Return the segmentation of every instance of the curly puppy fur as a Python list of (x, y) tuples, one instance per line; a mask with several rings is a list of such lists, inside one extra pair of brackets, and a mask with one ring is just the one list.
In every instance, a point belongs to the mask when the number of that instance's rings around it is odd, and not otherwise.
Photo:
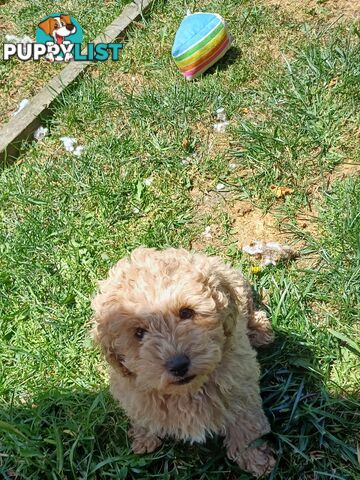
[[(263, 411), (259, 388), (259, 368), (254, 347), (269, 343), (274, 339), (271, 327), (264, 313), (254, 311), (250, 286), (238, 271), (223, 263), (221, 259), (179, 249), (158, 250), (138, 247), (129, 257), (122, 259), (110, 270), (108, 278), (99, 283), (99, 292), (91, 303), (95, 313), (93, 335), (100, 345), (110, 366), (111, 393), (120, 403), (131, 420), (129, 435), (134, 453), (152, 452), (161, 445), (161, 439), (168, 435), (178, 439), (201, 442), (209, 435), (223, 434), (228, 456), (239, 464), (241, 468), (258, 476), (268, 472), (275, 466), (271, 450), (267, 445), (251, 446), (253, 441), (270, 431), (269, 424)], [(189, 362), (187, 372), (169, 369), (169, 362), (185, 355)]]

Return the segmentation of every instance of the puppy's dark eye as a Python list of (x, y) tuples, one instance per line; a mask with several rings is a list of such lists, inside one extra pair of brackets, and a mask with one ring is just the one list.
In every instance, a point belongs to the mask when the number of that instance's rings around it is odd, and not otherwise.
[(195, 313), (192, 309), (188, 308), (181, 308), (179, 311), (179, 315), (180, 319), (189, 319), (193, 317)]
[(135, 332), (135, 336), (139, 339), (143, 339), (144, 336), (146, 332), (146, 330), (141, 328), (137, 328)]

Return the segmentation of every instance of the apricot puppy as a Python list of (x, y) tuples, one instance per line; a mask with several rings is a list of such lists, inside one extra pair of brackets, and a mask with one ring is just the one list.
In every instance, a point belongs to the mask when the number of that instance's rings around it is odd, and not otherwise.
[(129, 258), (122, 259), (110, 270), (108, 278), (99, 283), (99, 292), (93, 300), (94, 318), (94, 338), (100, 344), (110, 366), (111, 393), (119, 402), (131, 420), (129, 435), (134, 453), (149, 453), (160, 446), (165, 435), (192, 442), (204, 442), (207, 436), (217, 434), (223, 435), (228, 457), (237, 462), (241, 468), (258, 476), (268, 473), (275, 466), (271, 450), (267, 445), (251, 446), (252, 442), (271, 430), (263, 411), (259, 388), (259, 368), (254, 347), (273, 341), (273, 333), (264, 312), (254, 312), (250, 286), (238, 271), (223, 263), (221, 259), (179, 249), (158, 250), (138, 247)]

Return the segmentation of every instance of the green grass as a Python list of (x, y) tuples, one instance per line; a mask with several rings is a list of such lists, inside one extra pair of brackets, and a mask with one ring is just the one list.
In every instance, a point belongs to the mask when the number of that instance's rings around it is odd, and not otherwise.
[[(5, 479), (120, 479), (169, 478), (213, 480), (251, 478), (226, 458), (219, 439), (210, 440), (205, 446), (180, 444), (168, 440), (158, 453), (138, 457), (131, 453), (126, 436), (127, 420), (109, 396), (105, 364), (89, 339), (90, 300), (97, 282), (114, 262), (138, 245), (189, 247), (207, 225), (219, 220), (222, 229), (216, 242), (211, 242), (202, 250), (220, 255), (244, 271), (260, 296), (268, 296), (267, 308), (278, 338), (273, 346), (261, 355), (263, 401), (272, 426), (271, 438), (279, 457), (272, 479), (354, 479), (358, 477), (355, 437), (359, 418), (358, 386), (359, 356), (357, 305), (359, 294), (360, 183), (358, 177), (344, 179), (327, 187), (327, 175), (337, 164), (358, 162), (358, 96), (359, 54), (356, 25), (349, 21), (329, 27), (318, 19), (308, 27), (274, 8), (250, 1), (238, 3), (229, 0), (205, 2), (201, 8), (220, 12), (228, 19), (236, 45), (222, 63), (199, 81), (186, 84), (178, 74), (169, 55), (173, 35), (185, 11), (182, 2), (158, 2), (143, 21), (145, 28), (131, 27), (121, 61), (95, 65), (57, 101), (51, 118), (43, 121), (51, 131), (43, 143), (24, 144), (18, 164), (3, 166), (0, 181), (0, 476)], [(229, 217), (219, 207), (203, 215), (197, 210), (193, 186), (212, 191), (220, 181), (226, 184), (232, 198), (248, 198), (263, 209), (275, 208), (292, 238), (302, 240), (303, 250), (317, 261), (279, 265), (251, 275), (250, 264), (238, 248)], [(214, 111), (222, 105), (230, 118), (230, 129), (219, 146), (213, 133)], [(311, 203), (316, 218), (314, 235), (299, 227), (296, 220), (299, 209)], [(58, 138), (73, 135), (87, 148), (79, 159), (65, 152)], [(290, 186), (295, 192), (284, 200), (275, 201), (269, 190), (272, 184)], [(229, 161), (239, 164), (235, 170), (229, 168)], [(99, 21), (106, 21), (99, 10)]]
[(295, 58), (292, 62), (284, 56), (284, 65), (279, 70), (267, 72), (262, 81), (263, 87), (258, 100), (265, 117), (265, 121), (259, 122), (240, 120), (235, 135), (240, 138), (241, 148), (233, 151), (235, 157), (239, 158), (245, 167), (252, 169), (254, 176), (242, 183), (240, 187), (259, 197), (264, 204), (271, 202), (271, 184), (284, 185), (295, 189), (300, 204), (313, 185), (321, 183), (325, 174), (347, 157), (349, 140), (355, 135), (358, 124), (357, 108), (359, 103), (359, 93), (357, 86), (359, 79), (359, 71), (353, 67), (360, 62), (360, 51), (357, 38), (348, 36), (341, 38), (338, 30), (323, 46), (316, 37), (301, 44), (292, 51)]

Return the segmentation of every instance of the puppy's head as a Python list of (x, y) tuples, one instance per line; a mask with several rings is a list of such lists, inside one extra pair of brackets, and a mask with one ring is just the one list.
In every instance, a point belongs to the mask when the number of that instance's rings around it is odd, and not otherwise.
[(72, 24), (70, 16), (61, 14), (59, 17), (50, 17), (41, 22), (38, 26), (40, 28), (48, 35), (53, 37), (58, 44), (62, 43), (64, 38), (76, 32), (76, 27)]
[(110, 270), (109, 277), (100, 283), (100, 291), (91, 303), (95, 313), (94, 338), (100, 344), (108, 362), (123, 375), (131, 376), (139, 389), (160, 391), (164, 393), (181, 393), (198, 390), (221, 361), (226, 338), (232, 335), (238, 314), (238, 296), (232, 285), (231, 269), (216, 258), (174, 249), (159, 251), (153, 249), (139, 248), (132, 253), (130, 258), (122, 260)]

